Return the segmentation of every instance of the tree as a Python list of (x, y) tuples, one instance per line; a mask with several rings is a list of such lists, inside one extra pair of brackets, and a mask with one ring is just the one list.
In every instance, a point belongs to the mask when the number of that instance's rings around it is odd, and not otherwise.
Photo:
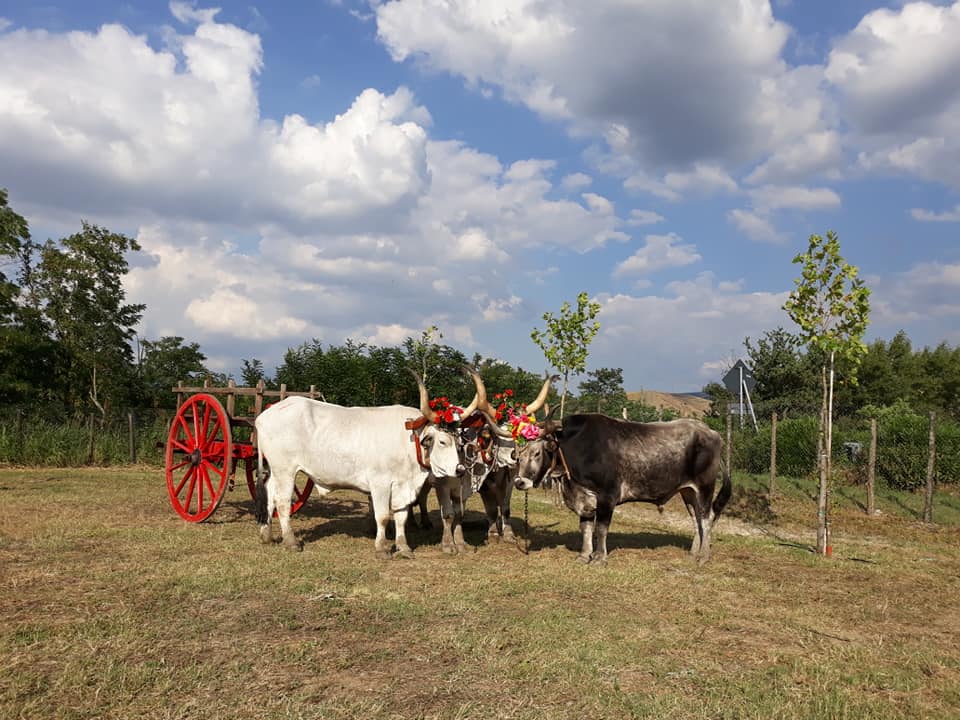
[(722, 383), (712, 382), (704, 386), (702, 390), (709, 398), (712, 403), (708, 412), (708, 417), (721, 418), (726, 417), (730, 403), (734, 401), (734, 396)]
[(59, 354), (50, 337), (49, 325), (35, 304), (33, 261), (36, 247), (31, 238), (27, 220), (9, 207), (6, 190), (0, 188), (0, 400), (3, 404), (48, 400), (56, 395), (56, 370)]
[(810, 350), (818, 352), (823, 359), (821, 367), (822, 399), (820, 421), (820, 484), (818, 500), (818, 534), (817, 549), (820, 554), (830, 554), (829, 487), (831, 469), (833, 394), (836, 362), (839, 357), (846, 362), (847, 380), (855, 384), (858, 365), (867, 349), (862, 340), (869, 321), (869, 290), (858, 276), (858, 268), (847, 263), (841, 255), (839, 238), (830, 230), (825, 238), (811, 234), (807, 252), (796, 256), (792, 263), (802, 265), (801, 276), (795, 279), (795, 286), (784, 306), (789, 316), (800, 328), (802, 338)]
[(184, 338), (179, 336), (165, 336), (156, 341), (145, 340), (141, 342), (141, 357), (139, 363), (139, 371), (144, 401), (152, 408), (175, 407), (175, 395), (170, 391), (180, 380), (189, 385), (205, 376), (207, 371), (204, 365), (206, 357), (196, 342), (184, 343)]
[(535, 328), (531, 333), (531, 338), (542, 350), (548, 362), (563, 375), (560, 417), (563, 417), (570, 373), (582, 373), (585, 369), (589, 345), (599, 330), (601, 324), (595, 319), (601, 308), (599, 303), (590, 301), (587, 292), (581, 292), (577, 297), (577, 308), (572, 312), (570, 303), (566, 301), (562, 304), (559, 317), (555, 317), (551, 312), (544, 313), (542, 317), (547, 327), (543, 330)]
[(782, 418), (789, 411), (803, 411), (816, 405), (816, 381), (811, 382), (809, 362), (802, 350), (803, 341), (798, 337), (779, 327), (774, 330), (765, 332), (754, 345), (748, 336), (744, 341), (753, 375), (757, 383), (752, 395), (755, 402), (768, 412), (776, 411)]
[(65, 392), (67, 403), (78, 411), (87, 399), (105, 416), (109, 399), (129, 389), (133, 366), (133, 353), (130, 343), (145, 306), (141, 304), (126, 304), (122, 280), (128, 269), (127, 253), (141, 249), (135, 240), (84, 222), (80, 232), (63, 239), (58, 244), (49, 239), (40, 250), (40, 263), (36, 271), (36, 290), (38, 299), (51, 326), (54, 338), (65, 354), (66, 360), (60, 380)]
[(580, 404), (589, 407), (599, 413), (603, 412), (609, 415), (619, 416), (622, 408), (626, 406), (627, 396), (623, 386), (623, 368), (602, 368), (587, 373), (587, 379), (579, 384)]

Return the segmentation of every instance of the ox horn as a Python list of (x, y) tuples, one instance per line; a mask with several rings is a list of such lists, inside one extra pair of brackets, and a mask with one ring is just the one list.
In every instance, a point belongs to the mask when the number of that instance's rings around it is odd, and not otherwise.
[(540, 392), (533, 402), (527, 404), (527, 412), (531, 415), (542, 408), (545, 403), (550, 389), (551, 384), (559, 378), (559, 375), (555, 375), (551, 376), (547, 374), (546, 378)]
[(470, 404), (463, 410), (462, 418), (466, 418), (479, 409), (489, 408), (486, 394), (486, 390), (481, 377), (468, 364), (461, 367), (466, 374), (470, 375), (473, 379), (476, 389), (474, 397)]
[(436, 413), (429, 406), (429, 399), (427, 390), (419, 374), (410, 368), (406, 368), (413, 376), (418, 384), (420, 400), (420, 410), (422, 414), (430, 423), (435, 424), (436, 418)]
[[(481, 375), (468, 365), (464, 365), (463, 368), (466, 373), (471, 376), (476, 386), (475, 409), (480, 411), (486, 419), (488, 425), (498, 436), (508, 439), (513, 439), (512, 433), (500, 427), (497, 423), (494, 416), (493, 410), (489, 404), (485, 387)], [(469, 414), (465, 410), (464, 417)]]

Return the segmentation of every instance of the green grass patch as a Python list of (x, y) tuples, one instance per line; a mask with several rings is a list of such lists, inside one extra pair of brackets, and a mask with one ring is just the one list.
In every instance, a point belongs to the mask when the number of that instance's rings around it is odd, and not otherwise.
[[(718, 524), (713, 561), (699, 568), (687, 556), (691, 527), (680, 502), (672, 502), (662, 517), (649, 505), (619, 509), (611, 527), (609, 564), (601, 569), (574, 562), (579, 539), (576, 517), (543, 492), (530, 493), (530, 554), (513, 545), (488, 545), (479, 499), (469, 500), (465, 531), (476, 551), (455, 558), (442, 555), (438, 530), (410, 532), (416, 560), (377, 561), (366, 525), (364, 498), (348, 492), (312, 500), (292, 521), (306, 548), (299, 554), (259, 543), (245, 488), (239, 486), (207, 524), (185, 524), (169, 507), (161, 470), (136, 468), (0, 470), (0, 572), (6, 585), (0, 599), (0, 717), (63, 718), (575, 718), (954, 718), (960, 705), (960, 652), (954, 639), (960, 618), (954, 587), (960, 571), (960, 533), (951, 494), (938, 494), (934, 526), (918, 522), (909, 510), (918, 499), (907, 493), (881, 498), (882, 515), (866, 518), (854, 493), (834, 493), (835, 558), (826, 560), (810, 553), (814, 532), (813, 481), (784, 479), (764, 505), (765, 476), (739, 476), (730, 515)], [(522, 528), (523, 495), (516, 494), (514, 527)]]

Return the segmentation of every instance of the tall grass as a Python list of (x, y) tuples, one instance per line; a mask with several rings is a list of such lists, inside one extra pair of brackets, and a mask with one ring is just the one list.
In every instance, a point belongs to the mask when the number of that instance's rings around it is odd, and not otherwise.
[[(95, 419), (92, 423), (93, 444), (91, 449), (91, 418), (73, 418), (51, 419), (40, 414), (21, 413), (18, 420), (16, 413), (7, 412), (0, 419), (0, 463), (31, 466), (74, 467), (90, 464), (103, 466), (128, 464), (130, 460), (130, 443), (128, 417), (125, 413), (105, 422)], [(162, 463), (169, 421), (160, 414), (152, 414), (148, 417), (135, 420), (134, 445), (135, 456), (138, 463), (157, 465)]]

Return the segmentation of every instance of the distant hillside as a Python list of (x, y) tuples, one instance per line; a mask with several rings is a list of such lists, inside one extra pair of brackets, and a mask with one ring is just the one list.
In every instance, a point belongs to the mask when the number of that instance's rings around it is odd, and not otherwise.
[(627, 392), (628, 399), (640, 401), (644, 404), (660, 409), (668, 408), (684, 417), (702, 417), (708, 412), (711, 404), (709, 399), (689, 394), (677, 394), (648, 390), (636, 392)]

